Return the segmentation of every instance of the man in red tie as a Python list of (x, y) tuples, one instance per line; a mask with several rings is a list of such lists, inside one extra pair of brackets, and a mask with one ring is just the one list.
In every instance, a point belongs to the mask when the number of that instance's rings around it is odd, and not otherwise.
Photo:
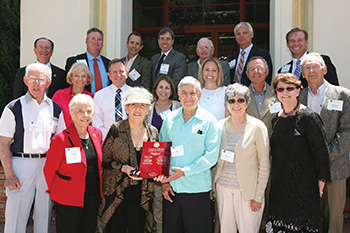
[(74, 56), (67, 58), (65, 69), (68, 72), (72, 65), (76, 62), (85, 63), (88, 67), (93, 76), (93, 80), (91, 85), (86, 86), (87, 91), (89, 91), (94, 94), (94, 93), (103, 88), (108, 86), (111, 83), (109, 79), (107, 74), (108, 70), (108, 65), (110, 61), (109, 59), (105, 57), (100, 54), (103, 46), (103, 33), (100, 29), (96, 28), (92, 28), (87, 31), (87, 36), (85, 40), (87, 50), (85, 53)]
[(271, 57), (268, 51), (263, 49), (259, 48), (252, 44), (252, 40), (254, 36), (253, 27), (247, 22), (241, 22), (235, 26), (234, 31), (235, 38), (238, 46), (239, 50), (232, 55), (228, 60), (231, 71), (231, 83), (237, 82), (247, 86), (251, 83), (246, 74), (247, 61), (252, 57), (259, 56), (264, 58), (268, 64), (269, 69), (269, 73), (266, 78), (266, 82), (270, 85), (271, 84), (272, 72), (273, 68), (272, 64)]

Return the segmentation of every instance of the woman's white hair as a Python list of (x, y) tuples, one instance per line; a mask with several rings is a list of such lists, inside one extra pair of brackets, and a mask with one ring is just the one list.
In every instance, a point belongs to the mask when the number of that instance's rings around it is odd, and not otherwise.
[(88, 105), (92, 107), (92, 110), (94, 110), (94, 101), (92, 97), (86, 94), (76, 94), (72, 99), (69, 104), (69, 111), (72, 113), (74, 113), (76, 109), (75, 109), (77, 104), (84, 104)]

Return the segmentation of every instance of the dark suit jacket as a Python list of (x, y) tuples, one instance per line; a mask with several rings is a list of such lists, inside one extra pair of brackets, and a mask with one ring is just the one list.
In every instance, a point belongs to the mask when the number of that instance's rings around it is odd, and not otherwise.
[[(253, 45), (253, 46), (248, 56), (247, 60), (243, 69), (243, 71), (241, 79), (241, 84), (246, 85), (244, 86), (249, 86), (250, 84), (251, 83), (246, 74), (246, 69), (248, 60), (252, 57), (256, 56), (260, 56), (264, 58), (268, 64), (269, 69), (269, 73), (265, 80), (269, 85), (271, 85), (272, 77), (273, 66), (272, 64), (271, 57), (268, 51), (257, 47)], [(235, 59), (236, 59), (235, 65), (234, 67), (230, 67), (231, 69), (231, 83), (235, 82), (234, 81), (234, 77), (236, 70), (236, 66), (239, 65), (239, 51), (233, 54), (228, 60), (229, 62)]]
[[(86, 51), (85, 53), (74, 56), (67, 58), (65, 68), (66, 72), (68, 73), (72, 65), (78, 60), (85, 59), (88, 66), (89, 66), (89, 63), (87, 59), (87, 56)], [(108, 67), (110, 60), (107, 58), (101, 55), (102, 60), (104, 64), (106, 70), (108, 73)], [(88, 85), (85, 87), (87, 91), (91, 92), (91, 85)], [(107, 84), (110, 85), (111, 83), (111, 82), (109, 78), (107, 77), (109, 83)]]
[[(74, 124), (71, 124), (67, 129), (56, 135), (51, 139), (50, 148), (47, 153), (47, 158), (44, 169), (44, 173), (48, 188), (47, 192), (50, 193), (50, 198), (54, 201), (60, 204), (65, 205), (83, 207), (84, 205), (84, 197), (86, 181), (87, 163), (84, 149)], [(96, 152), (97, 158), (99, 181), (99, 187), (101, 198), (102, 196), (102, 177), (101, 175), (102, 153), (101, 145), (102, 141), (102, 131), (92, 126), (88, 126), (88, 132), (94, 146)], [(81, 163), (66, 164), (65, 148), (79, 147), (81, 155)]]
[[(173, 48), (172, 49), (168, 55), (163, 62), (165, 64), (169, 64), (168, 76), (170, 76), (174, 82), (175, 87), (177, 90), (177, 87), (181, 79), (185, 76), (186, 68), (186, 59), (185, 55), (177, 51)], [(151, 58), (152, 66), (152, 86), (154, 85), (156, 81), (158, 76), (156, 77), (155, 78), (155, 73), (161, 53), (158, 53)]]
[[(51, 67), (52, 73), (51, 77), (52, 81), (51, 84), (48, 89), (47, 96), (50, 98), (52, 98), (56, 91), (62, 89), (66, 88), (70, 86), (66, 81), (66, 72), (62, 69), (56, 66), (51, 63)], [(25, 85), (23, 81), (23, 77), (25, 76), (25, 71), (26, 67), (23, 67), (18, 69), (16, 74), (15, 76), (13, 90), (13, 99), (15, 99), (23, 95), (27, 92), (28, 89), (26, 85)]]
[[(132, 87), (139, 86), (140, 86), (144, 87), (150, 91), (152, 90), (152, 63), (147, 59), (139, 55), (138, 55), (134, 62), (133, 63), (129, 71), (129, 73), (133, 71), (135, 69), (141, 76), (135, 81), (133, 81), (129, 76), (127, 80), (126, 79), (126, 84)], [(126, 63), (126, 56), (121, 59)]]
[[(337, 78), (336, 68), (332, 63), (330, 57), (326, 55), (321, 55), (324, 61), (325, 61), (325, 65), (327, 66), (327, 73), (324, 77), (328, 82), (334, 85), (339, 86), (338, 77)], [(293, 67), (293, 60), (290, 61), (290, 62), (283, 66), (287, 66), (289, 65), (290, 67), (288, 71), (290, 73), (292, 73)], [(306, 79), (301, 76), (301, 80), (303, 88), (304, 87), (308, 87), (308, 85)], [(281, 73), (283, 67), (281, 67), (278, 71), (278, 73)], [(309, 53), (308, 51), (307, 53)]]
[[(192, 76), (197, 79), (199, 79), (199, 67), (197, 61), (195, 61), (188, 64), (187, 63), (186, 75)], [(231, 83), (230, 73), (230, 69), (228, 64), (227, 62), (223, 60), (219, 60), (222, 67), (224, 78), (224, 85), (227, 86)]]
[[(328, 83), (325, 91), (324, 98), (320, 115), (323, 121), (329, 150), (331, 179), (344, 179), (350, 176), (350, 158), (349, 160), (350, 152), (349, 154), (350, 148), (350, 92), (348, 89), (330, 84)], [(328, 101), (331, 100), (343, 100), (343, 111), (329, 110), (327, 109)], [(307, 106), (308, 100), (308, 88), (305, 88), (301, 91), (299, 99), (301, 103)]]

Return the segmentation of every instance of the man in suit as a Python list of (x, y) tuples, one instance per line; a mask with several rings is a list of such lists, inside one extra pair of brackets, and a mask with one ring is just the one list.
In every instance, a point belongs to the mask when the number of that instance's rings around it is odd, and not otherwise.
[[(200, 58), (196, 61), (187, 64), (187, 68), (186, 75), (191, 76), (197, 79), (199, 74), (199, 69), (201, 68), (201, 64), (203, 64), (204, 60), (211, 56), (213, 56), (214, 52), (214, 47), (213, 43), (209, 38), (203, 37), (197, 43), (197, 45), (196, 52), (199, 57)], [(222, 60), (219, 60), (223, 70), (224, 76), (224, 85), (226, 86), (230, 84), (230, 70), (229, 66), (227, 62)]]
[(128, 72), (122, 59), (113, 59), (109, 65), (109, 70), (108, 74), (110, 81), (111, 79), (112, 84), (105, 88), (95, 94), (94, 99), (95, 104), (94, 109), (92, 120), (92, 125), (97, 128), (101, 129), (103, 136), (103, 141), (108, 133), (110, 127), (113, 123), (123, 119), (127, 119), (127, 115), (123, 104), (125, 100), (124, 94), (131, 87), (126, 84), (126, 81), (128, 77)]
[[(36, 62), (44, 64), (51, 68), (52, 72), (51, 80), (51, 84), (46, 90), (47, 95), (50, 99), (58, 89), (63, 89), (69, 87), (69, 85), (66, 81), (66, 72), (62, 69), (54, 65), (49, 61), (53, 53), (54, 48), (54, 44), (51, 40), (44, 37), (39, 37), (41, 38), (36, 39), (34, 43), (34, 52), (37, 58)], [(17, 71), (14, 81), (13, 92), (13, 99), (18, 98), (26, 93), (28, 89), (26, 85), (24, 84), (23, 79), (25, 75), (25, 71), (26, 67), (20, 67)]]
[(170, 28), (166, 27), (162, 28), (158, 34), (158, 44), (161, 50), (161, 52), (155, 55), (151, 58), (152, 66), (152, 86), (155, 83), (159, 75), (162, 74), (170, 76), (174, 82), (176, 89), (181, 79), (185, 76), (186, 68), (186, 59), (185, 55), (173, 49), (175, 34)]
[(110, 81), (107, 74), (108, 69), (108, 65), (110, 61), (109, 59), (105, 57), (100, 54), (103, 46), (103, 33), (100, 29), (96, 28), (92, 28), (87, 31), (87, 36), (85, 40), (87, 51), (81, 54), (67, 58), (66, 62), (65, 69), (67, 73), (73, 64), (76, 62), (82, 63), (88, 66), (91, 73), (93, 77), (92, 83), (86, 86), (86, 90), (94, 94), (97, 91), (110, 85)]
[(128, 52), (127, 56), (122, 58), (126, 65), (127, 70), (129, 71), (128, 78), (126, 84), (132, 87), (136, 86), (140, 86), (144, 87), (149, 90), (152, 90), (152, 71), (151, 73), (152, 66), (151, 62), (145, 58), (139, 55), (139, 53), (142, 49), (144, 45), (143, 46), (142, 35), (138, 32), (133, 32), (127, 37), (126, 47), (128, 48)]
[(327, 67), (319, 53), (310, 53), (305, 55), (301, 63), (303, 77), (308, 81), (308, 88), (304, 88), (301, 92), (300, 97), (300, 101), (319, 114), (323, 120), (329, 149), (330, 161), (331, 182), (327, 182), (323, 191), (323, 196), (321, 200), (321, 213), (322, 217), (321, 232), (339, 233), (343, 233), (343, 214), (346, 198), (346, 180), (350, 175), (350, 163), (349, 159), (350, 141), (350, 92), (348, 89), (330, 84), (325, 78), (327, 71)]
[(234, 31), (236, 41), (239, 47), (239, 52), (235, 52), (229, 59), (229, 64), (231, 71), (231, 83), (238, 82), (244, 85), (249, 86), (250, 82), (246, 74), (246, 64), (249, 59), (254, 56), (261, 56), (268, 62), (269, 72), (266, 78), (266, 81), (270, 86), (272, 78), (272, 72), (273, 68), (272, 64), (271, 57), (268, 51), (257, 47), (252, 44), (252, 39), (254, 35), (253, 29), (249, 22), (241, 22), (235, 26)]
[[(290, 30), (286, 35), (286, 44), (290, 51), (292, 56), (292, 60), (278, 70), (278, 73), (292, 73), (301, 80), (303, 87), (307, 87), (308, 83), (302, 75), (301, 70), (301, 64), (300, 66), (301, 61), (308, 52), (307, 50), (308, 38), (308, 31), (304, 30), (297, 27)], [(327, 68), (327, 72), (324, 77), (330, 83), (334, 85), (339, 85), (338, 79), (335, 66), (333, 65), (329, 56), (325, 55), (321, 55), (324, 61)]]
[(272, 107), (270, 109), (270, 104), (274, 104), (278, 102), (276, 96), (273, 92), (272, 87), (265, 82), (266, 78), (269, 72), (268, 64), (265, 59), (259, 56), (254, 56), (248, 60), (246, 74), (251, 82), (249, 86), (250, 94), (250, 104), (248, 105), (247, 112), (248, 114), (257, 118), (264, 122), (268, 130), (269, 136), (271, 136), (272, 130), (272, 113), (276, 113), (275, 112)]

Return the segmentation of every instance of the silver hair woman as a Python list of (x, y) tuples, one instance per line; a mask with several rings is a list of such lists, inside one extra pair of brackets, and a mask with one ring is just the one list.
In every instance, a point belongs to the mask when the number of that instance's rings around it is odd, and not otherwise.
[(48, 152), (44, 172), (48, 187), (48, 191), (51, 199), (55, 202), (56, 226), (57, 233), (76, 232), (88, 232), (92, 233), (96, 230), (98, 209), (102, 195), (102, 178), (101, 174), (102, 152), (101, 148), (102, 138), (102, 132), (98, 129), (90, 125), (92, 118), (94, 102), (91, 96), (83, 94), (77, 94), (69, 104), (70, 115), (72, 122), (67, 129), (53, 137)]
[(251, 116), (247, 115), (246, 110), (250, 101), (249, 96), (249, 89), (245, 86), (236, 83), (227, 87), (225, 94), (225, 102), (230, 116), (220, 121), (219, 124), (221, 131), (221, 140), (219, 160), (214, 170), (213, 183), (213, 189), (216, 196), (221, 231), (222, 233), (235, 232), (259, 232), (260, 225), (264, 207), (264, 196), (269, 174), (269, 142), (267, 129), (263, 122)]

